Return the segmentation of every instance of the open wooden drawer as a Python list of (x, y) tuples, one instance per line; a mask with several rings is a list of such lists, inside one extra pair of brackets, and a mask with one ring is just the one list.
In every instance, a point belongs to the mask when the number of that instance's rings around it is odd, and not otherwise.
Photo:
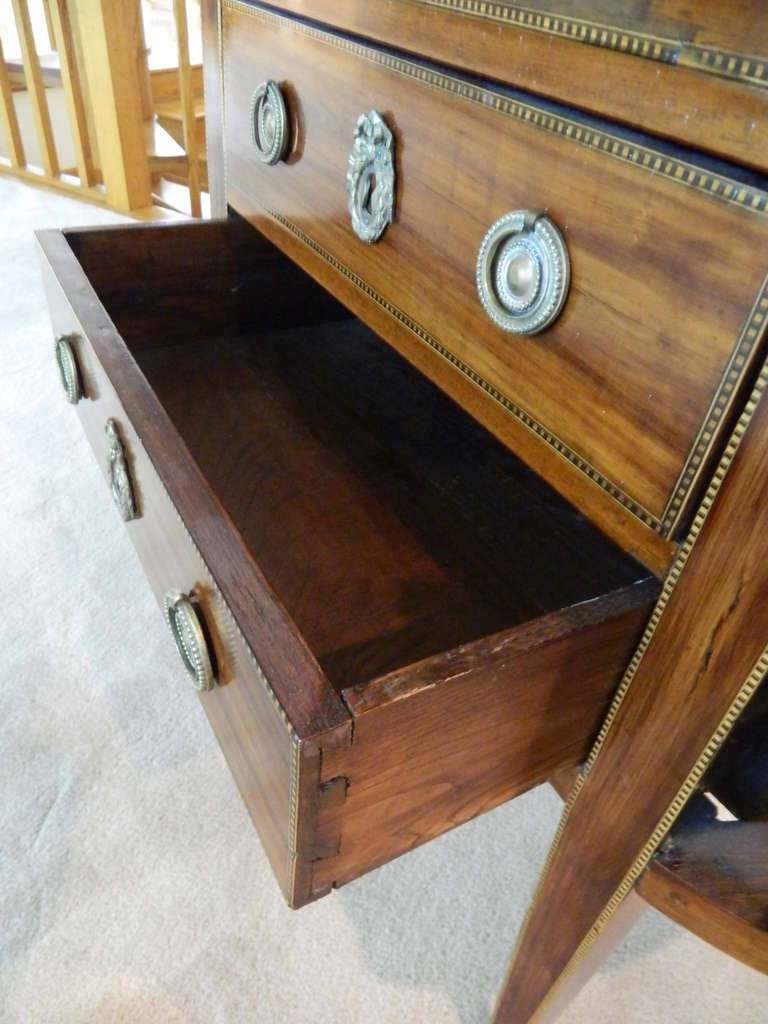
[(658, 584), (431, 384), (247, 225), (232, 221), (40, 233), (46, 280), (60, 362), (75, 357), (82, 395), (69, 392), (124, 514), (130, 481), (136, 512), (126, 526), (163, 608), (169, 592), (192, 598), (173, 607), (183, 652), (197, 683), (204, 686), (206, 647), (217, 682), (199, 694), (290, 904), (301, 904), (538, 783), (584, 756), (648, 614)]

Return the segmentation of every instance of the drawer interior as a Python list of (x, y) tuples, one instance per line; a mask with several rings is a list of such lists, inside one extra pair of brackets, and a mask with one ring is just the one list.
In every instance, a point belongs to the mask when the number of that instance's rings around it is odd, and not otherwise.
[(143, 231), (70, 233), (68, 238), (102, 303), (233, 523), (334, 687), (342, 691), (438, 653), (628, 585), (648, 575), (437, 388), (249, 228), (234, 222), (222, 227), (217, 251), (210, 250), (210, 233)]

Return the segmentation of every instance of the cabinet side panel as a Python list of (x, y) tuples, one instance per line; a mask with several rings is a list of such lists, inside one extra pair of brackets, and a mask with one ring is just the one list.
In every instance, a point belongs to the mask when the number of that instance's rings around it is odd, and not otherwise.
[(226, 215), (226, 203), (224, 181), (223, 116), (223, 98), (221, 73), (220, 0), (203, 0), (201, 7), (204, 64), (203, 71), (206, 135), (206, 152), (209, 192), (212, 218)]

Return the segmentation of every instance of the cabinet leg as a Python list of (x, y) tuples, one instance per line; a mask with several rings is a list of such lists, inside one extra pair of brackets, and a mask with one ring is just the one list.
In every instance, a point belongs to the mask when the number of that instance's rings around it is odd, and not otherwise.
[(689, 535), (669, 573), (657, 605), (585, 767), (570, 796), (501, 996), (496, 1021), (506, 1024), (537, 1023), (580, 966), (627, 897), (768, 670), (768, 476), (768, 366), (764, 365), (753, 393), (727, 447)]

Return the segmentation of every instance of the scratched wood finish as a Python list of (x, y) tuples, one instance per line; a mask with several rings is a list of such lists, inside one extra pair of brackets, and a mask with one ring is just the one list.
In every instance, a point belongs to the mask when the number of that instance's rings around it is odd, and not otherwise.
[[(439, 340), (445, 347), (654, 517), (661, 517), (764, 279), (767, 219), (583, 147), (572, 141), (425, 85), (331, 44), (333, 36), (309, 37), (292, 22), (243, 8), (225, 10), (225, 134), (230, 202), (261, 226), (265, 208), (277, 212)], [(475, 258), (484, 233), (497, 217), (513, 208), (545, 208), (564, 231), (572, 259), (573, 281), (563, 314), (552, 328), (535, 339), (515, 339), (495, 329), (481, 311), (474, 285)], [(359, 113), (374, 106), (389, 116), (399, 148), (396, 219), (378, 244), (366, 247), (351, 234), (344, 183), (352, 130)], [(291, 159), (271, 168), (256, 160), (249, 140), (248, 113), (252, 89), (265, 77), (284, 81), (298, 140)], [(595, 487), (587, 471), (573, 470), (579, 477), (569, 498)], [(472, 412), (481, 417), (494, 400), (479, 390)], [(445, 375), (445, 359), (431, 349), (425, 357)], [(715, 447), (728, 416), (710, 434)], [(734, 251), (729, 241), (737, 235), (744, 242)], [(705, 244), (700, 236), (702, 223), (709, 225)]]
[[(115, 417), (127, 447), (141, 515), (127, 526), (159, 600), (168, 589), (195, 590), (212, 634), (222, 684), (201, 698), (290, 904), (298, 905), (408, 848), (381, 817), (383, 783), (404, 817), (424, 821), (426, 839), (513, 795), (584, 754), (659, 586), (458, 408), (253, 231), (234, 219), (221, 223), (41, 233), (55, 332), (73, 334), (87, 394), (77, 408), (98, 458), (103, 459), (105, 418)], [(365, 738), (357, 752), (348, 702), (372, 725), (400, 768), (366, 795), (357, 773), (379, 750)], [(439, 801), (412, 783), (407, 765), (420, 719), (423, 755), (463, 798)], [(366, 819), (370, 842), (351, 847), (343, 875), (331, 870), (339, 845), (336, 825), (348, 798), (357, 830)], [(506, 756), (506, 729), (482, 727), (487, 721), (511, 725), (521, 738), (518, 757)], [(537, 720), (536, 744), (522, 742), (528, 718)], [(477, 737), (469, 750), (464, 723), (477, 722)], [(288, 303), (275, 295), (281, 268)], [(510, 670), (515, 684), (498, 686), (499, 675)], [(253, 651), (272, 689), (270, 693), (249, 651)], [(450, 678), (466, 662), (466, 680)]]
[(318, 835), (329, 844), (334, 839), (339, 853), (315, 864), (314, 883), (321, 890), (332, 883), (337, 886), (398, 855), (546, 780), (553, 770), (582, 760), (605, 712), (615, 685), (644, 625), (657, 585), (648, 582), (540, 619), (437, 656), (343, 692), (353, 716), (354, 740), (348, 758), (332, 769), (344, 779), (345, 801), (318, 815)]
[(527, 3), (523, 7), (628, 31), (667, 39), (671, 63), (663, 63), (527, 27), (519, 22), (478, 16), (416, 0), (392, 0), (385, 4), (373, 4), (368, 0), (272, 0), (274, 6), (372, 40), (526, 90), (756, 168), (768, 169), (768, 94), (747, 82), (736, 81), (700, 70), (702, 65), (685, 66), (691, 46), (711, 47), (726, 54), (726, 70), (733, 52), (746, 57), (768, 53), (765, 11), (760, 0), (739, 6), (738, 17), (724, 17), (721, 2), (650, 5)]
[(768, 554), (768, 478), (765, 444), (768, 433), (768, 402), (761, 398), (728, 472), (701, 529), (593, 765), (573, 803), (540, 885), (499, 1003), (497, 1021), (527, 1022), (548, 996), (641, 853), (763, 655), (768, 637), (768, 611), (765, 605), (765, 560)]
[(768, 822), (722, 822), (710, 820), (675, 829), (665, 842), (649, 868), (640, 878), (637, 888), (639, 894), (657, 909), (704, 940), (757, 970), (768, 973)]

